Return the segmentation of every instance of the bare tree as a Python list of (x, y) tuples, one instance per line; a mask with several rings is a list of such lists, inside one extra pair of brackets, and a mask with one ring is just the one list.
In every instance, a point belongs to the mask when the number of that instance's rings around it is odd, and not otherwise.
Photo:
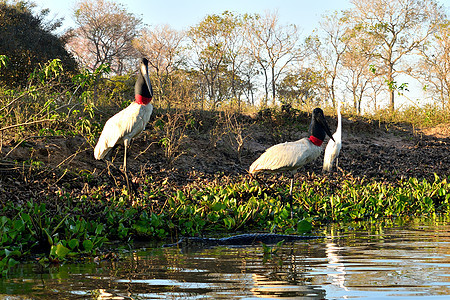
[(347, 89), (351, 92), (353, 99), (353, 105), (356, 113), (361, 114), (361, 104), (364, 96), (372, 86), (371, 82), (377, 79), (372, 67), (376, 45), (372, 40), (367, 40), (360, 36), (358, 30), (352, 30), (349, 27), (344, 37), (346, 41), (346, 50), (342, 55), (341, 63), (343, 67), (342, 73), (346, 80), (345, 80)]
[(417, 49), (422, 46), (429, 36), (433, 34), (437, 29), (438, 20), (442, 18), (442, 10), (434, 0), (351, 0), (355, 8), (351, 11), (351, 15), (357, 25), (355, 29), (357, 29), (366, 34), (366, 39), (372, 39), (377, 43), (378, 47), (374, 53), (380, 65), (376, 68), (385, 76), (389, 94), (389, 107), (392, 112), (394, 110), (395, 96), (395, 92), (399, 86), (396, 80), (398, 74), (403, 73), (410, 67), (408, 66), (402, 68), (401, 63), (408, 54), (412, 54)]
[(314, 66), (319, 66), (323, 72), (325, 95), (331, 100), (333, 107), (336, 107), (336, 88), (339, 70), (343, 54), (347, 51), (348, 45), (348, 40), (346, 37), (348, 27), (347, 24), (347, 20), (336, 12), (332, 15), (324, 17), (323, 21), (319, 24), (324, 33), (324, 37), (312, 36), (307, 39), (308, 48), (313, 55)]
[(255, 81), (257, 77), (258, 73), (258, 69), (256, 65), (257, 63), (252, 59), (248, 56), (247, 56), (240, 68), (240, 75), (243, 81), (242, 91), (249, 104), (253, 106), (255, 105), (255, 93), (257, 89)]
[(372, 80), (368, 82), (369, 86), (369, 89), (370, 93), (368, 94), (369, 102), (373, 102), (373, 111), (376, 112), (380, 109), (378, 101), (378, 97), (380, 96), (384, 83), (375, 76), (374, 80)]
[(446, 108), (450, 109), (450, 21), (446, 18), (439, 26), (437, 31), (432, 40), (424, 47), (420, 49), (420, 54), (422, 58), (419, 63), (418, 68), (418, 76), (424, 78), (426, 82), (432, 86), (428, 89), (439, 99), (442, 105), (442, 109)]
[(279, 25), (279, 18), (277, 12), (267, 12), (263, 17), (257, 15), (249, 19), (248, 33), (248, 40), (253, 58), (257, 61), (264, 76), (265, 99), (264, 99), (266, 106), (269, 95), (269, 89), (272, 93), (272, 103), (275, 104), (276, 98), (276, 84), (288, 65), (299, 58), (301, 54), (298, 45), (299, 37), (296, 25), (287, 25), (285, 26)]
[(241, 111), (241, 95), (247, 91), (245, 77), (246, 73), (245, 72), (247, 66), (248, 58), (248, 53), (246, 45), (245, 32), (245, 17), (237, 16), (233, 15), (231, 12), (227, 12), (226, 15), (232, 24), (229, 33), (226, 46), (226, 52), (228, 64), (230, 88), (233, 99), (238, 102), (238, 110)]
[(134, 64), (134, 59), (136, 56), (136, 52), (131, 42), (136, 38), (142, 21), (132, 14), (128, 13), (123, 6), (112, 1), (102, 0), (84, 0), (77, 3), (74, 13), (75, 22), (78, 27), (72, 31), (73, 38), (67, 46), (70, 50), (84, 66), (94, 71), (101, 64), (110, 64), (112, 72), (120, 75), (127, 71), (128, 67)]

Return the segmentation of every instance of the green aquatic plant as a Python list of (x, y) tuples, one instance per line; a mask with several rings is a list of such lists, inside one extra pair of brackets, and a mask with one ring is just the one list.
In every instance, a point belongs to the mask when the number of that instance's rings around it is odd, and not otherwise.
[[(31, 199), (20, 207), (8, 202), (1, 205), (0, 230), (0, 269), (4, 277), (17, 262), (38, 254), (42, 263), (53, 262), (63, 262), (74, 258), (97, 255), (112, 239), (130, 243), (135, 239), (160, 240), (178, 236), (211, 235), (260, 231), (291, 234), (309, 233), (319, 225), (332, 222), (349, 222), (367, 219), (385, 219), (408, 216), (423, 216), (450, 213), (450, 185), (447, 178), (435, 177), (433, 181), (411, 178), (392, 183), (349, 177), (337, 180), (331, 180), (324, 177), (316, 177), (301, 182), (293, 194), (294, 217), (290, 218), (290, 208), (286, 202), (289, 186), (272, 183), (261, 185), (257, 181), (242, 177), (235, 180), (213, 181), (188, 185), (181, 189), (173, 188), (166, 182), (155, 184), (151, 177), (144, 180), (138, 195), (132, 203), (127, 195), (119, 192), (112, 194), (102, 185), (97, 185), (88, 193), (78, 198), (63, 190), (55, 201), (39, 202)], [(94, 177), (82, 175), (83, 180), (87, 183), (95, 181)]]

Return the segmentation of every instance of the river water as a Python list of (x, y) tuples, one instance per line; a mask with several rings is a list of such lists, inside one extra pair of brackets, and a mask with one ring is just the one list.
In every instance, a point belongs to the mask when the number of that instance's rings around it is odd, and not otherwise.
[(186, 253), (177, 248), (162, 248), (158, 245), (139, 244), (119, 261), (86, 262), (42, 268), (36, 263), (20, 265), (14, 268), (7, 278), (0, 278), (0, 299), (258, 299), (262, 298), (299, 299), (347, 299), (351, 298), (378, 299), (394, 298), (399, 299), (423, 298), (428, 299), (450, 299), (450, 221), (431, 217), (419, 219), (351, 223), (317, 228), (315, 234), (324, 236), (324, 238), (280, 245), (237, 247), (218, 247), (194, 251)]

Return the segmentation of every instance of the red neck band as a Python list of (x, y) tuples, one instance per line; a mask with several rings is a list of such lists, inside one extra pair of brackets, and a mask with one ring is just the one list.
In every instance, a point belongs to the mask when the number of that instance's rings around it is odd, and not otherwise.
[(323, 141), (317, 138), (312, 135), (309, 138), (310, 141), (315, 145), (320, 147), (322, 145)]
[(135, 102), (141, 105), (146, 105), (150, 102), (152, 98), (148, 98), (138, 94), (136, 94), (135, 97)]

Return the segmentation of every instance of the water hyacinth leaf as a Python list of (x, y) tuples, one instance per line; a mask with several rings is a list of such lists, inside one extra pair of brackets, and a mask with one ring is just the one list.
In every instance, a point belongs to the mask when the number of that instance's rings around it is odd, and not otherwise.
[(8, 251), (8, 252), (7, 256), (6, 253), (7, 249), (5, 249), (5, 256), (8, 257), (19, 257), (23, 254), (18, 250)]
[(290, 217), (290, 209), (286, 209), (284, 206), (283, 208), (280, 212), (280, 217), (283, 219), (288, 219), (286, 218)]
[(72, 250), (78, 247), (79, 245), (79, 241), (76, 239), (71, 239), (68, 243), (68, 245)]
[(11, 267), (9, 268), (13, 267), (19, 263), (19, 262), (15, 260), (15, 259), (11, 257), (11, 258), (8, 259), (8, 267)]
[(305, 220), (301, 220), (297, 225), (297, 231), (300, 232), (304, 233), (305, 232), (310, 232), (312, 229), (312, 225), (309, 221)]
[(24, 222), (25, 223), (29, 223), (30, 225), (31, 221), (31, 218), (29, 214), (23, 213), (19, 216), (21, 216), (21, 218)]
[(84, 240), (83, 242), (83, 246), (85, 250), (85, 251), (90, 252), (92, 251), (93, 247), (94, 246), (92, 241), (88, 240)]
[(100, 235), (102, 232), (104, 228), (104, 225), (102, 224), (98, 224), (95, 230), (95, 234), (98, 235)]
[(58, 258), (64, 258), (70, 251), (69, 249), (61, 244), (57, 244), (56, 247), (55, 253)]
[(18, 219), (14, 221), (13, 224), (14, 229), (16, 229), (18, 231), (22, 231), (24, 228), (24, 222), (22, 220)]
[(217, 202), (210, 208), (214, 211), (218, 211), (223, 210), (226, 206), (226, 205), (219, 202)]
[(165, 230), (161, 228), (161, 229), (158, 230), (159, 237), (163, 238), (167, 236), (167, 234)]
[(9, 249), (4, 249), (5, 257), (9, 257), (13, 251), (7, 250)]
[(0, 226), (2, 226), (2, 227), (8, 222), (9, 218), (5, 216), (1, 216), (3, 217), (0, 217)]
[(139, 220), (137, 223), (132, 226), (135, 231), (139, 234), (147, 234), (153, 231), (153, 227), (147, 222), (144, 220)]
[(156, 227), (157, 227), (161, 224), (161, 220), (158, 215), (154, 214), (153, 212), (150, 218), (151, 220), (151, 224)]

